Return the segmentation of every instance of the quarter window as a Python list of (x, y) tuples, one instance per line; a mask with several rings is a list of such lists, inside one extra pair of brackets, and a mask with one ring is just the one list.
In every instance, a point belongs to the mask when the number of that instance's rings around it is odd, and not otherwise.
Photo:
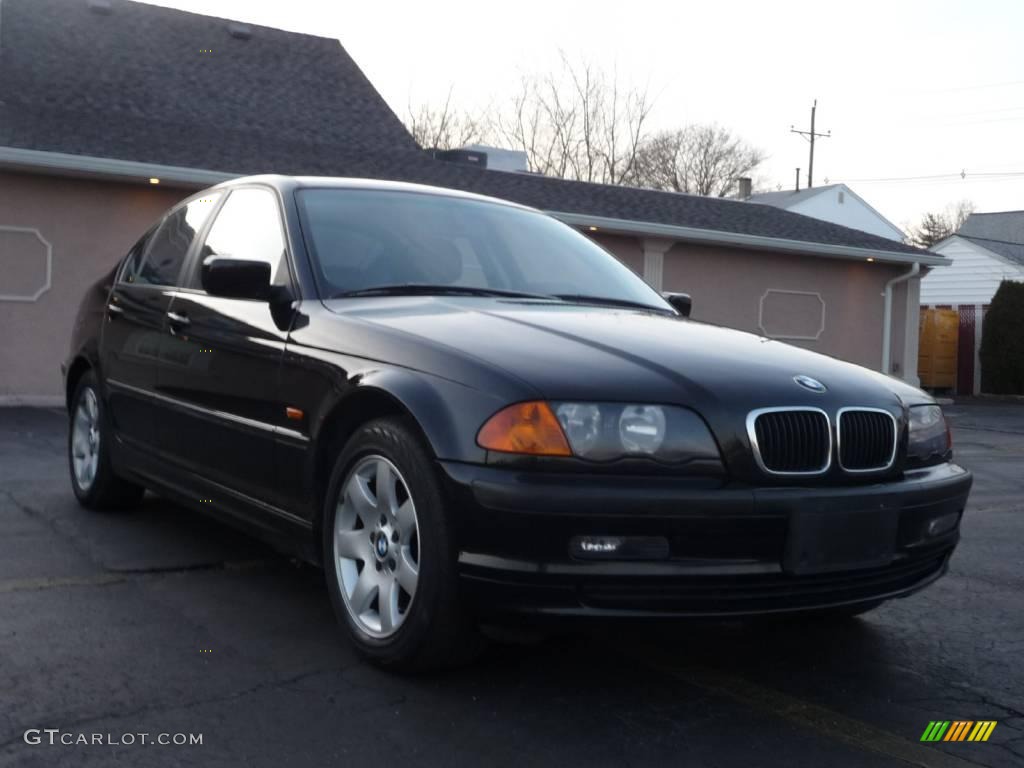
[(285, 247), (276, 197), (268, 190), (253, 188), (243, 188), (232, 191), (211, 226), (192, 273), (188, 286), (194, 288), (201, 288), (201, 274), (202, 262), (212, 256), (268, 262), (271, 266), (271, 284), (278, 286), (288, 285), (289, 275), (285, 262)]
[(177, 209), (166, 217), (149, 241), (141, 268), (130, 282), (143, 284), (172, 286), (176, 284), (189, 247), (209, 215), (218, 196), (214, 195), (196, 199)]
[(139, 268), (142, 263), (142, 257), (153, 230), (145, 234), (132, 248), (124, 260), (120, 275), (120, 281), (127, 283), (135, 283)]

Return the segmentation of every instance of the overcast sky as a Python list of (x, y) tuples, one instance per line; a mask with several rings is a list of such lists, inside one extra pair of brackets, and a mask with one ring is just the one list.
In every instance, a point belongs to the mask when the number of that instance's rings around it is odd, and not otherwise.
[[(898, 226), (964, 197), (983, 211), (1024, 210), (1024, 1), (862, 0), (851, 2), (630, 0), (615, 2), (449, 2), (415, 3), (318, 0), (149, 0), (157, 4), (339, 39), (391, 106), (404, 119), (410, 104), (443, 101), (450, 86), (459, 105), (472, 109), (506, 97), (523, 73), (555, 65), (560, 48), (573, 59), (588, 59), (657, 96), (654, 127), (670, 127), (694, 121), (718, 121), (764, 149), (770, 157), (760, 173), (770, 188), (792, 188), (796, 166), (806, 181), (807, 143), (788, 129), (807, 126), (812, 99), (819, 99), (817, 129), (834, 135), (818, 142), (814, 183), (845, 181)], [(944, 179), (890, 180), (924, 176)]]

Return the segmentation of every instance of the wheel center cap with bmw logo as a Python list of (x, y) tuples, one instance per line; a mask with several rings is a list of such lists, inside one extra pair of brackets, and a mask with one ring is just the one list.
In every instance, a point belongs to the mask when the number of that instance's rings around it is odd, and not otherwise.
[(809, 376), (803, 374), (794, 376), (793, 380), (802, 387), (816, 393), (824, 393), (827, 388), (819, 381)]
[(382, 560), (388, 554), (388, 543), (386, 535), (379, 535), (376, 540), (375, 545), (376, 553)]

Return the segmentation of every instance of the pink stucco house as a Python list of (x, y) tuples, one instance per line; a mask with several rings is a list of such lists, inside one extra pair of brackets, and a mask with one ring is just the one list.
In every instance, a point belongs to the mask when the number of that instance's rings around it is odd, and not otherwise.
[(60, 403), (61, 380), (58, 370), (82, 290), (115, 263), (163, 210), (191, 191), (233, 176), (268, 172), (398, 179), (474, 191), (537, 207), (592, 236), (657, 289), (690, 292), (696, 319), (735, 327), (787, 341), (916, 381), (919, 278), (947, 259), (880, 236), (762, 204), (574, 182), (436, 158), (419, 147), (338, 41), (120, 0), (3, 0), (0, 10), (0, 242), (0, 402)]

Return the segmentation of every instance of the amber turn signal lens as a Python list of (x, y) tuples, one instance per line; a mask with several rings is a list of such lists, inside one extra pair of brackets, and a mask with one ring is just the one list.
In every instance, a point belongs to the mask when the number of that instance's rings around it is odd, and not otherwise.
[(488, 450), (510, 453), (555, 456), (572, 456), (571, 449), (559, 423), (546, 402), (534, 401), (512, 405), (498, 412), (487, 421), (479, 431), (477, 441), (480, 446)]

